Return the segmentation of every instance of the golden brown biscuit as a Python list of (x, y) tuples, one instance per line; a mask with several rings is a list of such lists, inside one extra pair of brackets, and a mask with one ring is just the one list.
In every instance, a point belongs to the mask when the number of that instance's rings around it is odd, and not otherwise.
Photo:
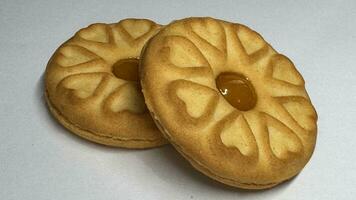
[(150, 40), (142, 54), (142, 61), (140, 70), (141, 82), (146, 104), (151, 113), (167, 138), (184, 157), (197, 169), (206, 175), (218, 181), (232, 186), (250, 189), (260, 189), (272, 187), (294, 176), (301, 171), (312, 155), (316, 140), (316, 124), (317, 116), (305, 89), (303, 79), (291, 61), (285, 56), (278, 53), (257, 33), (243, 25), (231, 23), (210, 18), (190, 18), (172, 22)]
[(45, 76), (46, 89), (45, 94), (48, 106), (57, 120), (68, 129), (74, 133), (89, 140), (106, 145), (130, 148), (146, 148), (164, 145), (166, 141), (156, 127), (144, 103), (138, 80), (138, 60), (144, 43), (159, 30), (160, 26), (151, 21), (144, 19), (126, 19), (117, 23), (111, 24), (93, 24), (77, 32), (74, 36), (59, 47), (48, 63)]

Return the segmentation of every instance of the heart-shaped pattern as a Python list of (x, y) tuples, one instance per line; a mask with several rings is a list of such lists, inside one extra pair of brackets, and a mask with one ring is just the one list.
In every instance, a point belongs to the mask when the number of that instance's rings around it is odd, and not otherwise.
[[(127, 82), (121, 86), (108, 98), (108, 102), (110, 102), (108, 105), (111, 111), (115, 112), (128, 111), (134, 113), (144, 113), (147, 109), (145, 105), (143, 96), (139, 89), (137, 83)], [(130, 99), (130, 101), (127, 100)]]
[(243, 156), (250, 156), (257, 152), (257, 146), (255, 138), (246, 120), (243, 115), (239, 115), (236, 119), (230, 122), (225, 124), (221, 132), (220, 137), (223, 144), (227, 147), (233, 148), (237, 148)]
[(299, 125), (301, 127), (307, 130), (314, 130), (316, 127), (316, 122), (315, 124), (316, 118), (316, 113), (309, 101), (302, 97), (292, 97), (288, 99), (283, 99), (283, 98), (280, 100), (282, 105)]
[(224, 51), (226, 47), (225, 44), (226, 44), (226, 40), (224, 30), (222, 26), (217, 22), (215, 20), (209, 19), (204, 20), (206, 21), (197, 20), (193, 20), (190, 24), (194, 33), (195, 33), (204, 40), (217, 49), (221, 51)]
[(84, 48), (79, 46), (70, 45), (66, 45), (59, 50), (59, 57), (56, 57), (55, 62), (57, 62), (60, 66), (67, 67), (73, 66), (88, 62), (97, 58), (98, 58), (98, 56)]
[(124, 20), (120, 23), (122, 26), (133, 39), (137, 39), (139, 38), (150, 31), (152, 25), (147, 23), (148, 22), (141, 20), (137, 20), (131, 19), (129, 20)]
[(266, 123), (269, 139), (270, 147), (274, 155), (280, 159), (284, 159), (288, 158), (288, 154), (292, 152), (293, 153), (298, 153), (302, 151), (303, 150), (303, 146), (300, 140), (296, 134), (290, 129), (278, 120), (266, 114), (266, 119), (267, 117)]
[(273, 70), (272, 74), (272, 78), (287, 82), (291, 84), (297, 85), (301, 85), (305, 84), (303, 79), (299, 73), (295, 68), (293, 63), (285, 56), (281, 54), (276, 54), (271, 58), (271, 62)]
[(177, 96), (184, 104), (188, 115), (194, 118), (198, 118), (201, 117), (209, 112), (211, 104), (217, 100), (217, 96), (216, 91), (213, 90), (205, 86), (200, 85), (189, 81), (183, 81), (179, 84), (175, 84), (177, 86), (175, 91)]
[(240, 41), (244, 49), (246, 54), (250, 55), (258, 51), (264, 47), (265, 47), (266, 44), (261, 36), (255, 32), (248, 28), (242, 25), (240, 25), (237, 30), (237, 34)]
[(196, 46), (189, 40), (185, 38), (181, 37), (170, 36), (165, 39), (165, 45), (163, 46), (168, 46), (169, 48), (169, 58), (171, 63), (178, 67), (205, 67), (209, 65), (207, 61)]
[[(303, 168), (310, 158), (315, 144), (316, 122), (315, 113), (309, 112), (313, 109), (301, 78), (296, 75), (294, 65), (282, 56), (273, 57), (277, 52), (257, 33), (245, 26), (220, 20), (213, 20), (209, 18), (190, 18), (178, 20), (167, 26), (152, 39), (150, 45), (145, 51), (146, 55), (153, 55), (157, 57), (144, 64), (145, 73), (149, 78), (143, 80), (144, 90), (150, 94), (148, 98), (153, 104), (152, 108), (158, 119), (164, 123), (168, 137), (183, 155), (195, 163), (198, 170), (222, 182), (240, 187), (257, 189), (270, 187), (294, 176)], [(256, 89), (257, 102), (256, 106), (245, 112), (237, 109), (227, 102), (217, 89), (216, 79), (222, 72), (232, 72), (244, 75)], [(194, 48), (198, 49), (208, 62), (206, 68), (210, 68), (211, 75), (200, 73), (193, 74), (201, 64), (193, 55), (198, 54)], [(175, 43), (164, 43), (167, 37), (183, 37), (190, 41), (195, 46), (190, 47), (186, 45), (180, 47), (178, 43), (190, 43), (181, 39)], [(218, 101), (210, 105), (209, 101), (213, 102), (214, 97), (200, 88), (211, 88), (218, 96)], [(212, 84), (208, 81), (195, 81), (192, 77), (207, 77), (216, 83)], [(289, 103), (295, 101), (295, 97), (307, 99), (309, 104)], [(171, 82), (191, 82), (185, 86), (171, 87)], [(306, 118), (298, 117), (302, 112), (310, 117), (310, 121)], [(150, 76), (154, 73), (163, 74), (162, 76)], [(311, 131), (307, 131), (302, 128), (301, 123)], [(200, 83), (199, 88), (194, 88), (196, 83)], [(180, 63), (174, 60), (184, 60)], [(206, 93), (201, 96), (200, 91)], [(284, 98), (282, 103), (279, 98)]]
[(86, 28), (79, 31), (78, 34), (80, 37), (86, 40), (94, 42), (107, 43), (109, 42), (109, 38), (107, 32), (108, 28), (107, 25), (103, 24), (94, 24), (92, 25), (91, 25)]
[(80, 74), (77, 74), (69, 76), (62, 80), (59, 85), (60, 88), (59, 93), (66, 94), (66, 92), (60, 90), (64, 90), (68, 91), (73, 94), (77, 97), (83, 99), (87, 98), (93, 95), (103, 79), (103, 75), (100, 73), (84, 73)]

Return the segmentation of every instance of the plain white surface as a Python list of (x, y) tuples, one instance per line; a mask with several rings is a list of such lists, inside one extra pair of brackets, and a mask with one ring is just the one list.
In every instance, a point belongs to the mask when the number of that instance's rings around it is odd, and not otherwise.
[[(26, 1), (0, 0), (0, 196), (0, 200), (17, 199), (74, 199), (78, 200), (103, 199), (254, 199), (324, 199), (356, 199), (356, 193), (356, 119), (356, 25), (356, 0), (330, 1), (219, 1), (214, 0), (204, 1), (120, 1), (116, 0), (108, 1)], [(79, 29), (95, 22), (115, 22), (127, 17), (148, 18), (164, 25), (174, 19), (189, 16), (210, 16), (245, 24), (259, 32), (270, 42), (275, 49), (292, 59), (306, 80), (307, 89), (319, 115), (318, 126), (318, 140), (314, 155), (301, 174), (294, 179), (273, 189), (257, 192), (249, 192), (226, 187), (207, 178), (196, 171), (170, 146), (151, 150), (137, 151), (108, 148), (85, 141), (70, 133), (60, 126), (48, 113), (43, 101), (43, 83), (41, 78), (48, 60), (56, 48)]]

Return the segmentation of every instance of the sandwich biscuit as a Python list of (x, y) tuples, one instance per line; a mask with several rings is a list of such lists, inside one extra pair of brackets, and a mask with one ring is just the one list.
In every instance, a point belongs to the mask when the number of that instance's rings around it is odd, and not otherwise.
[(91, 141), (105, 145), (129, 148), (148, 148), (163, 145), (166, 141), (155, 125), (145, 105), (138, 79), (138, 69), (141, 50), (147, 40), (160, 30), (160, 25), (145, 19), (126, 19), (116, 23), (110, 24), (96, 23), (80, 30), (71, 38), (58, 48), (48, 63), (45, 75), (45, 95), (48, 107), (56, 119), (64, 126), (72, 132)]
[(140, 71), (142, 89), (146, 104), (156, 122), (170, 143), (198, 170), (210, 177), (222, 183), (236, 187), (250, 189), (260, 189), (272, 187), (298, 174), (309, 160), (313, 152), (316, 141), (317, 125), (317, 114), (305, 89), (305, 82), (290, 59), (274, 50), (258, 33), (243, 25), (210, 18), (188, 18), (175, 21), (161, 29), (159, 33), (150, 39), (141, 55), (142, 59)]

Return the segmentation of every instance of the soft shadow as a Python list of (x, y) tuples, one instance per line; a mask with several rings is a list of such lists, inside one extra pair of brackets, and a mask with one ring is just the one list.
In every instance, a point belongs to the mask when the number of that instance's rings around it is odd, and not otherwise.
[[(190, 179), (198, 184), (200, 184), (205, 187), (208, 187), (209, 190), (218, 190), (229, 193), (233, 193), (241, 197), (249, 196), (264, 195), (272, 193), (277, 193), (282, 191), (286, 189), (290, 184), (294, 178), (269, 189), (259, 190), (249, 190), (236, 188), (229, 186), (225, 185), (206, 176), (193, 168), (187, 160), (182, 156), (170, 145), (165, 146), (157, 149), (153, 152), (154, 159), (150, 156), (142, 158), (147, 166), (149, 166), (155, 174), (163, 180), (168, 183), (181, 185), (184, 180), (181, 179)], [(172, 177), (172, 173), (176, 174)]]
[(44, 72), (40, 77), (37, 83), (35, 91), (35, 97), (39, 99), (37, 99), (39, 112), (42, 115), (46, 115), (41, 119), (44, 119), (43, 123), (47, 123), (51, 125), (51, 131), (53, 127), (55, 131), (51, 132), (54, 134), (58, 133), (62, 134), (67, 138), (76, 142), (81, 145), (83, 145), (100, 150), (105, 151), (117, 151), (119, 150), (123, 152), (128, 152), (132, 150), (130, 150), (122, 148), (117, 148), (103, 145), (95, 143), (80, 137), (75, 134), (72, 133), (63, 126), (53, 117), (48, 108), (45, 100), (44, 93), (45, 84), (44, 81)]
[(189, 162), (182, 157), (171, 145), (166, 145), (162, 147), (149, 150), (151, 152), (146, 155), (147, 151), (126, 149), (122, 148), (115, 148), (95, 143), (82, 138), (70, 132), (57, 121), (48, 110), (44, 96), (44, 74), (42, 74), (38, 81), (36, 86), (35, 95), (39, 103), (38, 104), (39, 113), (46, 115), (41, 119), (44, 119), (43, 123), (47, 123), (51, 125), (54, 130), (53, 134), (59, 133), (64, 135), (65, 137), (78, 143), (78, 144), (88, 146), (89, 148), (93, 148), (104, 151), (127, 152), (135, 152), (133, 153), (146, 152), (144, 156), (139, 156), (147, 166), (151, 168), (154, 173), (161, 179), (165, 181), (166, 183), (175, 185), (180, 184), (185, 180), (181, 179), (190, 179), (198, 184), (199, 184), (212, 190), (218, 190), (229, 193), (232, 193), (240, 197), (262, 195), (280, 192), (284, 190), (293, 182), (294, 178), (283, 183), (271, 189), (259, 190), (248, 190), (240, 189), (225, 185), (214, 180), (204, 175), (192, 167)]

